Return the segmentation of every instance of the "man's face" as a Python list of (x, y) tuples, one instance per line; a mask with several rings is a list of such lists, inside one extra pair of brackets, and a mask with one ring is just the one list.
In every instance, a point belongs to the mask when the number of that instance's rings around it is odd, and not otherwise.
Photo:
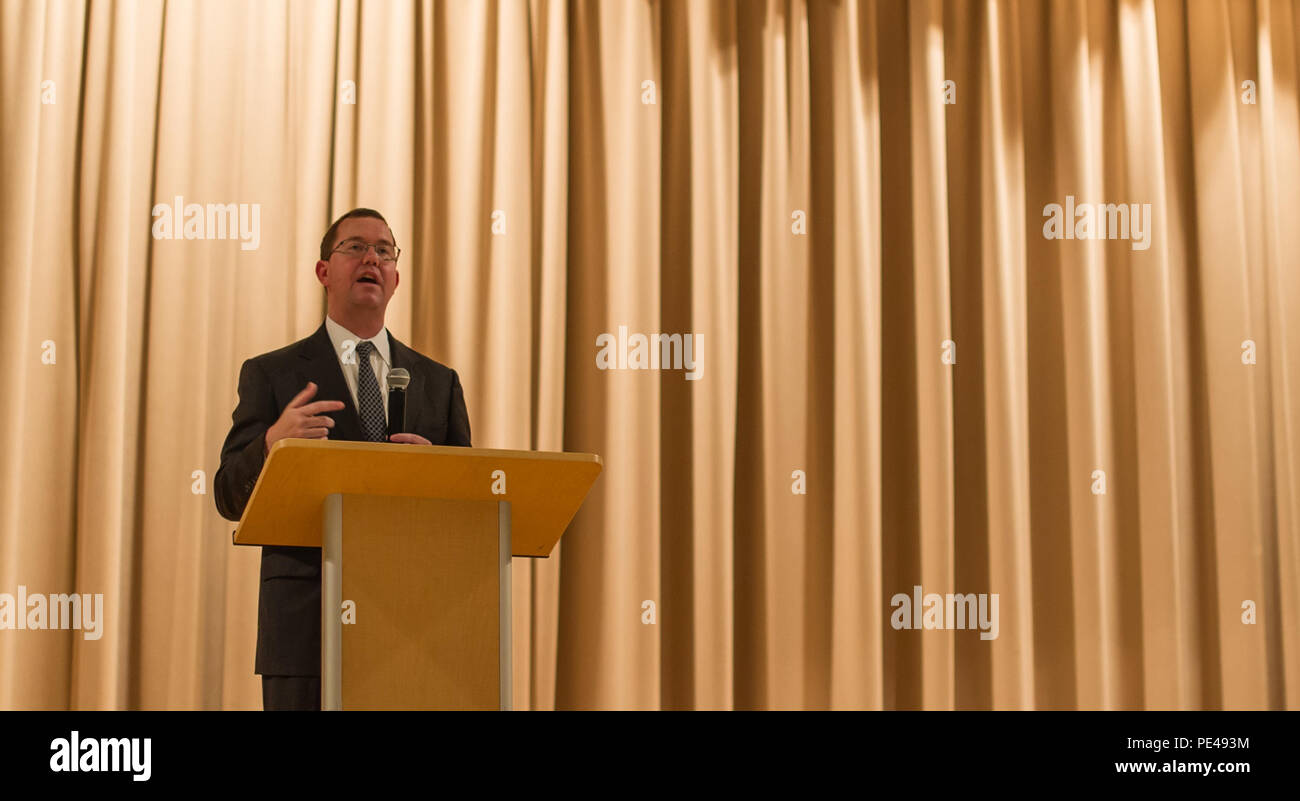
[(316, 267), (317, 278), (326, 289), (330, 309), (341, 311), (350, 308), (385, 309), (400, 281), (396, 262), (381, 259), (374, 248), (369, 248), (360, 256), (353, 256), (339, 250), (345, 243), (358, 242), (374, 245), (384, 244), (395, 245), (390, 229), (382, 220), (367, 217), (345, 219), (337, 229), (334, 245), (335, 250), (327, 261), (318, 261)]

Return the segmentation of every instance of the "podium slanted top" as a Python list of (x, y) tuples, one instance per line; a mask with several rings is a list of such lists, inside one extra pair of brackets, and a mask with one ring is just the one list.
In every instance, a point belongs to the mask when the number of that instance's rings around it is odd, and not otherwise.
[[(286, 438), (273, 445), (234, 535), (234, 544), (321, 547), (324, 499), (332, 493), (510, 502), (513, 556), (546, 558), (567, 528), (603, 468), (600, 457), (593, 454), (526, 451)], [(506, 493), (494, 495), (494, 471), (504, 471)]]

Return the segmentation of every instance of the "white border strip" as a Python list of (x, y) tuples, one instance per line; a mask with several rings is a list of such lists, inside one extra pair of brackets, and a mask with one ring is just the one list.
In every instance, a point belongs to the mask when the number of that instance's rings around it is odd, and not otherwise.
[(507, 501), (499, 501), (498, 505), (499, 515), (498, 525), (499, 541), (499, 627), (500, 635), (499, 654), (500, 676), (500, 710), (510, 712), (513, 708), (512, 689), (513, 675), (512, 671), (511, 630), (512, 617), (511, 578), (512, 539), (511, 530), (511, 504)]
[(342, 604), (342, 522), (343, 499), (341, 494), (334, 493), (327, 496), (324, 503), (324, 518), (322, 548), (321, 641), (321, 710), (337, 711), (342, 709), (341, 696), (341, 650), (342, 624), (340, 612)]

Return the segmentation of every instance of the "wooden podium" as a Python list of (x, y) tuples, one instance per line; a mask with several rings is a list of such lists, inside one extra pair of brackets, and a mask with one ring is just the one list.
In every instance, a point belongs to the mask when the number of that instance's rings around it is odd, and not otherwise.
[(287, 439), (274, 444), (234, 535), (234, 544), (322, 547), (321, 665), (322, 709), (511, 709), (511, 557), (547, 557), (603, 468), (599, 455), (320, 440)]

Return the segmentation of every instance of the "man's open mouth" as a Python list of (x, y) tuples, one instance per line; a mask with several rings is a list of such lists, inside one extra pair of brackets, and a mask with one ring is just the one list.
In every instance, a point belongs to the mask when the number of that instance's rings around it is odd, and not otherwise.
[(358, 279), (356, 283), (366, 283), (370, 284), (379, 285), (379, 281), (372, 276), (366, 275)]

